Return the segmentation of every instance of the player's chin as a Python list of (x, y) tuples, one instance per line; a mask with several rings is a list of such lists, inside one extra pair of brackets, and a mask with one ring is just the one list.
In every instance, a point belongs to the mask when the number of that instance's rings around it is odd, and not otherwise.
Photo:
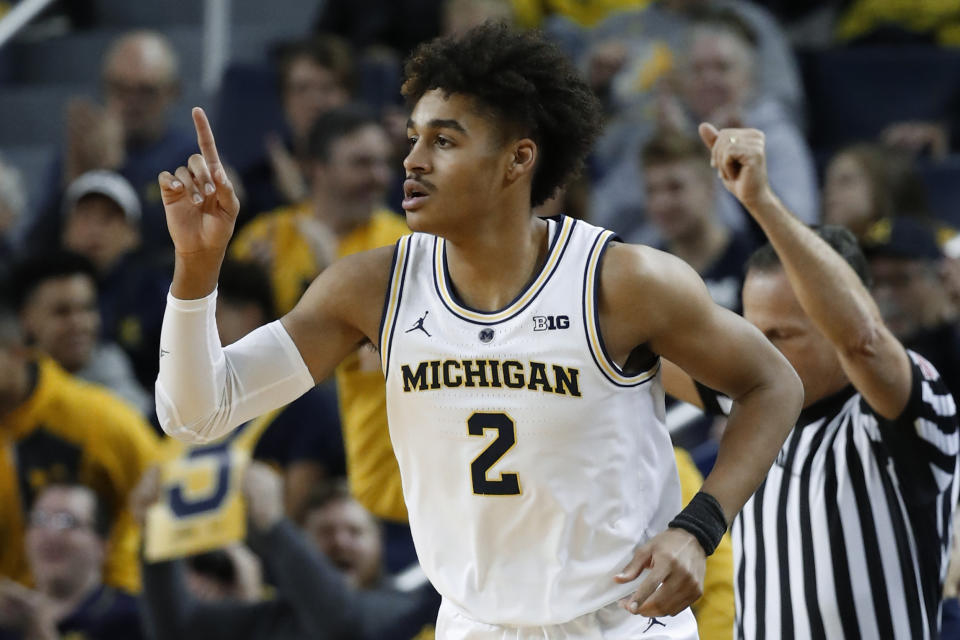
[(411, 231), (424, 233), (437, 234), (441, 226), (429, 207), (425, 206), (412, 210), (406, 210), (406, 222)]

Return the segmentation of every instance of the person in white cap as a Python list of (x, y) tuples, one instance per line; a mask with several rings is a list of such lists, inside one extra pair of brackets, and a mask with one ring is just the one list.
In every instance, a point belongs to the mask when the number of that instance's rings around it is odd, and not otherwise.
[(170, 283), (169, 266), (142, 255), (140, 226), (142, 215), (141, 203), (132, 185), (121, 175), (112, 171), (96, 170), (83, 174), (68, 186), (63, 203), (62, 247), (88, 258), (96, 268), (99, 292), (98, 303), (102, 320), (102, 336), (119, 344), (131, 359), (139, 384), (150, 389), (156, 374), (156, 360), (163, 306), (156, 302), (158, 292), (165, 292)]

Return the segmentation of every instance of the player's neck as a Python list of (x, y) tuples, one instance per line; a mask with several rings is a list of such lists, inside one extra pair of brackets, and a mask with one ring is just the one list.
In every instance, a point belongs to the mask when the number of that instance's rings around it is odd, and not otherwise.
[(540, 270), (546, 258), (549, 243), (547, 222), (530, 215), (524, 219), (518, 216), (478, 229), (467, 239), (446, 241), (446, 254), (451, 282), (461, 300), (470, 307), (484, 311), (494, 311), (504, 308), (521, 292)]

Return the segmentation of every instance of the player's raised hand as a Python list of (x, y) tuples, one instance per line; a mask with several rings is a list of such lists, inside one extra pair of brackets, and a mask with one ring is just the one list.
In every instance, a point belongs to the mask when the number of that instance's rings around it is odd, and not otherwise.
[(636, 551), (632, 560), (615, 579), (621, 583), (630, 582), (638, 578), (645, 569), (650, 570), (635, 592), (621, 602), (622, 606), (631, 613), (649, 617), (671, 616), (675, 615), (698, 600), (702, 594), (706, 564), (706, 555), (703, 548), (693, 535), (682, 529), (670, 528), (656, 536)]
[(200, 153), (190, 156), (186, 166), (179, 167), (173, 174), (165, 170), (158, 178), (169, 231), (177, 253), (183, 256), (199, 254), (223, 254), (232, 234), (239, 209), (239, 203), (232, 185), (220, 160), (211, 128), (204, 111), (196, 106), (192, 112)]
[(726, 188), (742, 203), (749, 209), (751, 205), (758, 202), (770, 192), (766, 169), (765, 146), (765, 137), (762, 131), (755, 129), (724, 129), (718, 130), (710, 123), (701, 123), (698, 130), (701, 138), (711, 153), (711, 164), (717, 171)]

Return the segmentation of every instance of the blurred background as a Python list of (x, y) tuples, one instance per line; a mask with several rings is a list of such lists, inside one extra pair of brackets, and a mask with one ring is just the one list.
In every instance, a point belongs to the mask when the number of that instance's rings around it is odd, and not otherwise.
[[(699, 122), (765, 131), (771, 184), (790, 209), (807, 223), (845, 225), (859, 237), (871, 262), (876, 300), (897, 337), (935, 363), (955, 394), (960, 387), (960, 240), (952, 240), (960, 223), (960, 4), (954, 0), (238, 0), (0, 0), (0, 450), (0, 638), (98, 638), (430, 638), (439, 600), (418, 570), (389, 439), (378, 353), (363, 347), (341, 364), (334, 379), (287, 407), (245, 425), (223, 442), (192, 448), (161, 436), (153, 407), (160, 327), (173, 261), (156, 176), (184, 164), (197, 147), (189, 109), (204, 106), (238, 190), (242, 209), (219, 289), (218, 328), (225, 345), (289, 310), (313, 278), (337, 257), (393, 243), (407, 231), (400, 206), (407, 109), (400, 94), (403, 61), (421, 41), (461, 33), (489, 19), (540, 31), (567, 54), (606, 106), (606, 126), (581, 174), (537, 213), (573, 215), (682, 257), (700, 273), (717, 303), (739, 312), (744, 262), (761, 240), (759, 231), (718, 181), (695, 131)], [(685, 487), (694, 491), (712, 465), (723, 424), (679, 402), (667, 411)], [(732, 576), (721, 566), (696, 610), (704, 639), (732, 638)], [(958, 578), (949, 579), (948, 595), (956, 597)]]

